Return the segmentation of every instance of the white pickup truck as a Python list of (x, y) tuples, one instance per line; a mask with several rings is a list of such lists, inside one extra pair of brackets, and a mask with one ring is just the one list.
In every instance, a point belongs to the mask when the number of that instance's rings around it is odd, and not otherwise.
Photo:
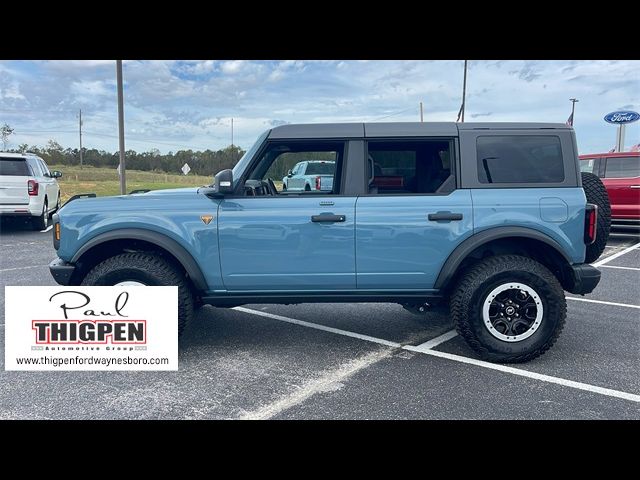
[(333, 182), (335, 170), (335, 161), (310, 160), (297, 163), (282, 180), (283, 184), (283, 190), (294, 191), (331, 191), (333, 188)]

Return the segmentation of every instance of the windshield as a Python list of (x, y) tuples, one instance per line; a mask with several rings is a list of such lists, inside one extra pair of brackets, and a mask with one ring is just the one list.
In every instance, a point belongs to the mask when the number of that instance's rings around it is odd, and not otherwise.
[(237, 186), (237, 182), (245, 168), (267, 137), (270, 131), (271, 130), (267, 130), (260, 135), (256, 141), (249, 150), (247, 150), (243, 156), (233, 168), (232, 171), (233, 171), (234, 187)]

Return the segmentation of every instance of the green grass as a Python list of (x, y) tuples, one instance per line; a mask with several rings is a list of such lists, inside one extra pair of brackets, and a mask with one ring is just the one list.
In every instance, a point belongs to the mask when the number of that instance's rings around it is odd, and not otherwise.
[[(58, 180), (61, 190), (61, 199), (63, 203), (73, 195), (84, 193), (95, 193), (99, 196), (111, 196), (120, 194), (119, 178), (116, 169), (106, 168), (97, 168), (90, 166), (84, 166), (81, 170), (79, 166), (51, 165), (49, 170), (60, 170), (64, 176)], [(152, 190), (198, 186), (211, 184), (212, 177), (207, 176), (168, 174), (170, 173), (126, 170), (126, 189), (127, 193), (133, 190), (142, 189), (148, 189)]]

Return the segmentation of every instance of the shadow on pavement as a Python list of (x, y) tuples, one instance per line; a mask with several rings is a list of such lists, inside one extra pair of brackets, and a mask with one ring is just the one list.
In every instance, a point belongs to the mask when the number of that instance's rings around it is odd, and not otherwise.
[(0, 235), (5, 234), (12, 233), (31, 232), (38, 231), (33, 229), (32, 224), (31, 217), (0, 217)]

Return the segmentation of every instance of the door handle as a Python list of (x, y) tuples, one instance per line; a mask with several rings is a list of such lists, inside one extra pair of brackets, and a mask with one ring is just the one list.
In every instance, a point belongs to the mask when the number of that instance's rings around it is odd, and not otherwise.
[(630, 185), (629, 188), (634, 189), (640, 189), (640, 185)]
[(428, 221), (459, 221), (463, 219), (463, 213), (454, 213), (447, 211), (443, 211), (445, 212), (440, 212), (428, 214)]
[(314, 222), (343, 222), (347, 219), (344, 215), (322, 214), (320, 215), (315, 215), (311, 216), (311, 221)]

